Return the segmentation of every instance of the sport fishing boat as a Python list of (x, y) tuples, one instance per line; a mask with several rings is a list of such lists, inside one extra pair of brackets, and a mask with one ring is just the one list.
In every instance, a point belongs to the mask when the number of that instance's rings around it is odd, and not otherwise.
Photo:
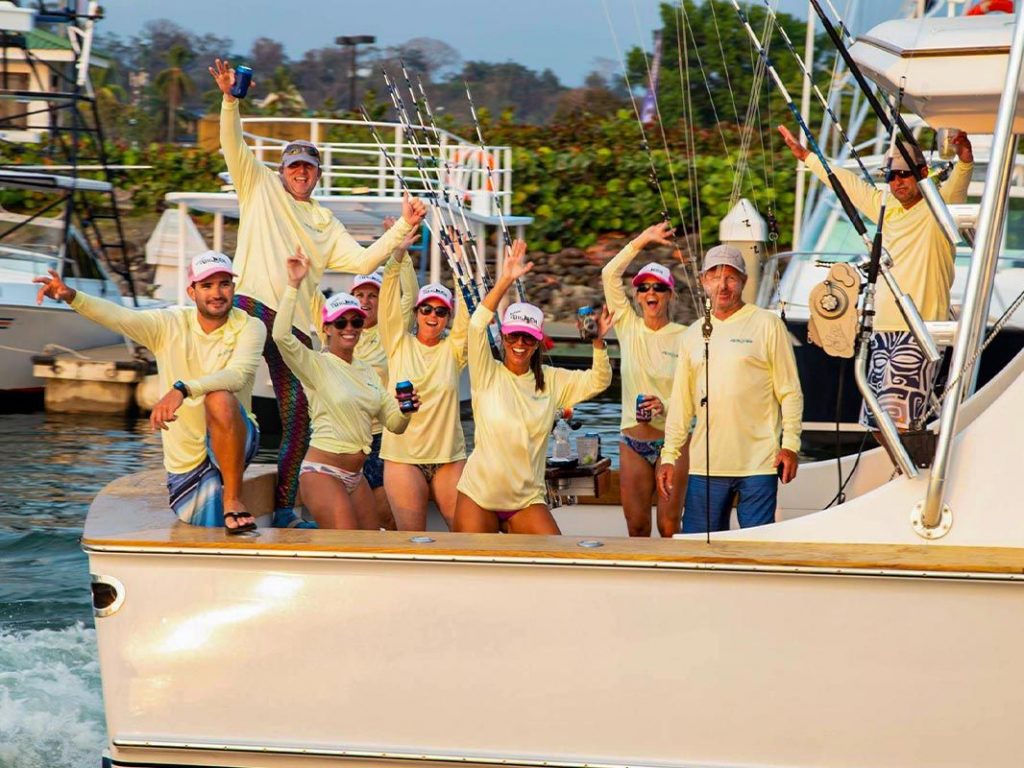
[[(902, 472), (881, 448), (841, 460), (846, 496), (832, 504), (835, 462), (808, 463), (782, 492), (777, 523), (756, 528), (666, 540), (626, 540), (621, 507), (571, 504), (556, 510), (561, 537), (280, 530), (261, 528), (258, 536), (225, 538), (222, 531), (173, 523), (160, 470), (135, 474), (110, 484), (92, 503), (82, 541), (89, 558), (108, 738), (105, 766), (328, 766), (368, 764), (589, 767), (795, 766), (1018, 766), (1021, 657), (1010, 639), (1024, 631), (1024, 522), (1007, 493), (1007, 481), (1024, 473), (1020, 426), (1024, 421), (1024, 354), (975, 391), (967, 371), (981, 343), (1006, 213), (1006, 192), (1024, 114), (1016, 113), (1024, 50), (1024, 25), (1018, 18), (1002, 54), (940, 87), (959, 87), (964, 105), (1002, 93), (998, 111), (974, 115), (995, 136), (961, 313), (955, 325), (953, 371), (927, 469), (908, 459), (899, 437), (888, 445)], [(916, 58), (931, 22), (907, 21), (885, 32), (896, 62)], [(249, 509), (268, 515), (272, 505), (273, 467), (249, 470), (244, 493)], [(929, 49), (929, 62), (966, 55), (958, 36)], [(908, 78), (907, 93), (925, 92), (939, 82), (924, 74)], [(890, 74), (871, 69), (885, 91), (899, 87)]]

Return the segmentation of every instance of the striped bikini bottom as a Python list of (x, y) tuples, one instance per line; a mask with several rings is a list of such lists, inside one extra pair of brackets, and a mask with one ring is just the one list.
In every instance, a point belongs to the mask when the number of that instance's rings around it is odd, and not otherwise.
[(364, 477), (362, 470), (354, 472), (346, 470), (326, 464), (307, 460), (303, 460), (300, 469), (300, 476), (308, 473), (323, 474), (331, 477), (342, 483), (348, 493), (351, 494), (359, 484)]

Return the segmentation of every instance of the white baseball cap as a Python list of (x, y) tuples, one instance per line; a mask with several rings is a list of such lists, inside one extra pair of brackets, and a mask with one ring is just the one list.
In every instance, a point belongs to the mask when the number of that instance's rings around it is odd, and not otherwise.
[(350, 291), (354, 292), (358, 287), (366, 285), (372, 285), (380, 289), (383, 282), (383, 269), (378, 269), (372, 273), (363, 275), (356, 275), (353, 280)]
[(367, 315), (367, 311), (363, 310), (359, 301), (349, 293), (339, 292), (334, 294), (325, 301), (322, 311), (322, 320), (325, 325), (333, 322), (342, 315), (349, 312), (355, 312), (365, 318)]
[(643, 267), (632, 280), (632, 284), (634, 287), (647, 280), (652, 280), (666, 284), (671, 288), (674, 288), (675, 282), (670, 270), (666, 267), (657, 263), (652, 262)]
[(741, 274), (745, 276), (747, 274), (745, 262), (741, 253), (737, 248), (727, 245), (721, 244), (711, 248), (704, 256), (701, 273), (702, 275), (714, 268), (720, 266), (728, 266), (733, 268)]
[(537, 306), (527, 303), (515, 303), (508, 306), (503, 317), (501, 328), (502, 334), (521, 332), (529, 334), (540, 341), (544, 338), (543, 326), (544, 322), (544, 316), (542, 310)]
[(215, 251), (209, 250), (195, 256), (192, 260), (188, 270), (188, 280), (190, 285), (217, 273), (224, 272), (232, 276), (237, 276), (233, 269), (232, 261), (225, 255)]
[(439, 300), (447, 306), (449, 310), (453, 309), (453, 295), (451, 291), (443, 285), (438, 283), (431, 283), (424, 286), (419, 290), (415, 304), (416, 307), (430, 299), (435, 299)]

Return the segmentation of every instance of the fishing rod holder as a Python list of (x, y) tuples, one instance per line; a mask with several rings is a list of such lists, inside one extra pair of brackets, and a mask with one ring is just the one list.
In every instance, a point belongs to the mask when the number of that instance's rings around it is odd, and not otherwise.
[(947, 205), (934, 181), (931, 177), (918, 180), (918, 187), (934, 219), (951, 245), (956, 246), (964, 243), (964, 239), (957, 224), (955, 217)]

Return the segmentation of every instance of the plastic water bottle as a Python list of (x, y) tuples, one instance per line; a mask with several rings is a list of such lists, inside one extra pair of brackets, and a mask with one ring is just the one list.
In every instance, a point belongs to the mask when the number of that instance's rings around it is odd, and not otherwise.
[(571, 458), (571, 449), (569, 440), (571, 432), (570, 427), (564, 419), (560, 419), (553, 431), (554, 437), (554, 443), (552, 453), (552, 458), (556, 460), (567, 460)]

